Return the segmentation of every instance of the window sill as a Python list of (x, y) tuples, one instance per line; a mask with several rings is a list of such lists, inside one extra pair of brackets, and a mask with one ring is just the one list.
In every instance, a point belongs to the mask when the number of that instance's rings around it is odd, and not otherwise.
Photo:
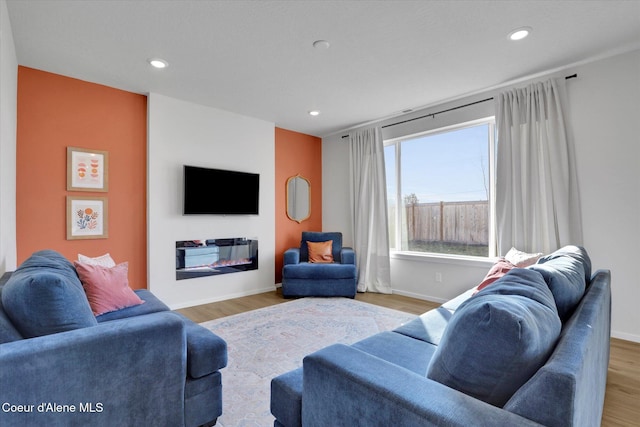
[(459, 265), (464, 266), (473, 266), (490, 268), (499, 259), (496, 257), (483, 257), (459, 255), (454, 255), (434, 253), (403, 251), (390, 251), (390, 259), (397, 259), (421, 262)]

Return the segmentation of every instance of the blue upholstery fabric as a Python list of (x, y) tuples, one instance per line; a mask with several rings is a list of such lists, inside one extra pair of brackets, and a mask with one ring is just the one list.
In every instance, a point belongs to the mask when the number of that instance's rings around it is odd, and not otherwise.
[[(56, 413), (35, 411), (23, 413), (0, 413), (0, 423), (3, 427), (44, 426), (147, 426), (156, 425), (179, 426), (184, 425), (184, 383), (186, 375), (184, 328), (179, 318), (171, 313), (158, 313), (153, 315), (104, 323), (91, 328), (85, 328), (3, 344), (0, 351), (0, 401), (27, 404), (51, 403), (76, 405), (76, 412)], [(98, 403), (102, 404), (102, 412), (82, 412), (79, 408), (80, 403), (92, 403), (94, 410)]]
[(592, 272), (592, 266), (590, 258), (585, 248), (573, 245), (568, 245), (548, 255), (541, 257), (537, 262), (537, 264), (543, 264), (556, 258), (567, 257), (573, 258), (582, 264), (584, 271), (584, 278), (586, 283), (590, 283)]
[(29, 338), (97, 325), (82, 285), (71, 263), (61, 255), (53, 251), (46, 250), (35, 253), (16, 269), (3, 288), (2, 297), (3, 307), (13, 324), (23, 337)]
[(589, 257), (583, 249), (574, 246), (561, 249), (548, 256), (541, 258), (538, 262), (529, 268), (538, 272), (542, 275), (553, 295), (558, 311), (560, 318), (564, 321), (569, 317), (583, 296), (586, 288), (586, 283), (589, 283), (591, 268)]
[(271, 382), (271, 399), (270, 408), (271, 412), (281, 424), (287, 427), (294, 427), (302, 425), (301, 412), (302, 414), (302, 400), (303, 376), (302, 367), (275, 377)]
[(221, 373), (218, 371), (206, 376), (195, 379), (191, 378), (187, 378), (185, 389), (185, 426), (200, 426), (212, 422), (212, 414), (222, 415), (222, 390)]
[(447, 325), (452, 315), (450, 311), (442, 307), (437, 308), (426, 312), (416, 318), (397, 328), (394, 331), (400, 334), (435, 345), (439, 345)]
[[(302, 425), (309, 427), (391, 426), (396, 427), (435, 426), (441, 427), (498, 426), (511, 426), (526, 427), (539, 425), (522, 417), (487, 404), (387, 361), (350, 346), (335, 344), (305, 357), (303, 363)], [(295, 426), (282, 423), (287, 427)]]
[(118, 310), (105, 313), (96, 317), (96, 319), (99, 323), (102, 322), (137, 316), (170, 310), (168, 306), (161, 301), (149, 291), (145, 289), (140, 289), (134, 291), (145, 303)]
[(192, 378), (199, 378), (215, 372), (223, 368), (227, 365), (227, 343), (221, 338), (202, 326), (195, 323), (179, 313), (174, 313), (181, 318), (185, 327), (187, 339), (187, 373)]
[(535, 301), (547, 307), (557, 313), (554, 297), (540, 273), (528, 269), (514, 268), (505, 275), (489, 286), (483, 289), (474, 296), (459, 306), (461, 308), (475, 298), (487, 295), (504, 295), (521, 296)]
[(474, 294), (475, 290), (470, 288), (470, 290), (432, 310), (426, 312), (409, 322), (395, 329), (393, 331), (437, 346), (440, 342), (450, 318), (460, 305)]
[[(76, 405), (76, 411), (66, 414), (43, 412), (17, 414), (0, 412), (0, 426), (44, 425), (82, 425), (103, 426), (146, 425), (197, 426), (214, 423), (222, 411), (222, 391), (220, 370), (227, 364), (227, 347), (223, 339), (181, 315), (173, 312), (147, 289), (135, 291), (146, 303), (99, 316), (99, 324), (92, 313), (80, 282), (71, 263), (54, 251), (40, 251), (23, 263), (0, 288), (0, 357), (0, 401), (14, 403), (52, 403)], [(4, 302), (15, 305), (15, 294), (30, 302), (28, 309), (55, 314), (63, 320), (75, 317), (79, 301), (87, 307), (92, 328), (82, 327), (27, 339), (22, 338), (12, 319), (4, 313)], [(80, 412), (79, 403), (102, 404), (102, 413)], [(6, 296), (7, 288), (14, 291), (14, 295)], [(2, 275), (3, 283), (8, 275)]]
[(340, 253), (340, 258), (342, 263), (345, 264), (351, 264), (355, 265), (356, 264), (355, 251), (351, 248), (347, 248), (343, 247)]
[(22, 335), (19, 332), (13, 325), (13, 324), (6, 314), (3, 307), (1, 303), (1, 298), (3, 287), (4, 286), (0, 286), (0, 344), (1, 344), (18, 340), (23, 339)]
[(565, 427), (600, 426), (603, 410), (609, 361), (611, 322), (611, 304), (610, 271), (601, 270), (596, 272), (586, 293), (570, 319), (565, 324), (556, 348), (546, 364), (519, 390), (514, 394), (504, 407), (505, 409), (528, 418), (536, 420), (545, 426), (554, 427)]
[[(437, 346), (421, 340), (414, 339), (404, 335), (395, 332), (385, 331), (362, 340), (352, 345), (352, 347), (360, 350), (401, 367), (416, 373), (424, 377), (426, 373), (433, 355), (437, 348)], [(398, 347), (406, 351), (401, 352), (397, 351)]]
[(287, 249), (284, 253), (284, 257), (283, 259), (284, 265), (293, 264), (298, 264), (300, 261), (300, 248), (289, 248), (291, 249)]
[[(452, 317), (431, 362), (427, 377), (488, 403), (500, 407), (544, 364), (555, 345), (561, 330), (561, 323), (550, 291), (539, 273), (524, 269), (514, 269), (491, 286), (464, 302)], [(513, 294), (507, 294), (510, 287)]]
[(4, 286), (12, 274), (12, 272), (6, 272), (1, 276), (0, 277), (0, 287), (3, 286)]
[(294, 266), (285, 264), (284, 269), (287, 279), (306, 279), (313, 278), (317, 280), (347, 279), (351, 279), (355, 277), (356, 267), (352, 264), (347, 264), (327, 263), (325, 264), (303, 262)]
[[(585, 294), (564, 324), (557, 340), (553, 338), (561, 326), (555, 307), (555, 299), (540, 273), (530, 269), (517, 269), (474, 296), (471, 290), (448, 302), (430, 316), (422, 316), (391, 332), (381, 333), (349, 346), (336, 343), (304, 358), (302, 373), (299, 369), (276, 377), (272, 383), (272, 412), (276, 417), (274, 427), (319, 426), (362, 426), (379, 425), (399, 427), (430, 426), (504, 426), (597, 427), (601, 421), (609, 360), (611, 317), (610, 271), (597, 271), (587, 284)], [(477, 345), (481, 356), (461, 357), (463, 364), (478, 362), (479, 368), (466, 370), (471, 383), (474, 376), (487, 374), (481, 362), (495, 363), (489, 359), (501, 355), (507, 359), (500, 370), (512, 371), (519, 362), (519, 356), (504, 355), (505, 334), (481, 330), (492, 325), (514, 332), (514, 339), (525, 348), (537, 342), (541, 348), (546, 340), (557, 342), (541, 361), (530, 362), (540, 367), (534, 373), (522, 376), (524, 383), (509, 398), (502, 408), (488, 403), (424, 376), (421, 372), (430, 356), (432, 365), (440, 349), (431, 354), (424, 341), (439, 341), (442, 348), (455, 335), (459, 341)], [(462, 311), (475, 304), (495, 308), (493, 317), (475, 321), (468, 315), (467, 331), (449, 334), (449, 329)], [(531, 323), (539, 314), (542, 328), (532, 327)], [(542, 264), (556, 258), (567, 257), (565, 253), (550, 256)], [(448, 324), (444, 337), (437, 339), (438, 333)], [(473, 353), (458, 342), (460, 352)], [(455, 312), (447, 322), (446, 312)], [(533, 354), (525, 353), (521, 357), (531, 359)], [(570, 257), (576, 257), (575, 252), (569, 248)], [(521, 334), (514, 331), (521, 327)], [(584, 269), (590, 271), (590, 263)]]
[[(282, 272), (282, 293), (285, 298), (294, 297), (317, 296), (341, 296), (353, 298), (357, 291), (357, 270), (355, 262), (355, 254), (352, 248), (342, 247), (342, 234), (338, 232), (303, 232), (300, 247), (288, 249), (284, 254), (284, 264)], [(319, 242), (333, 240), (332, 251), (334, 259), (334, 263), (309, 263), (307, 242)]]

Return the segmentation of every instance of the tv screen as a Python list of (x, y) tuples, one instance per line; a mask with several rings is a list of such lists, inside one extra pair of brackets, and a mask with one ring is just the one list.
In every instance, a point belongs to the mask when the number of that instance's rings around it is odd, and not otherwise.
[(257, 215), (259, 211), (259, 174), (219, 169), (214, 169), (185, 165), (183, 174), (184, 180), (184, 193), (183, 214), (250, 214)]

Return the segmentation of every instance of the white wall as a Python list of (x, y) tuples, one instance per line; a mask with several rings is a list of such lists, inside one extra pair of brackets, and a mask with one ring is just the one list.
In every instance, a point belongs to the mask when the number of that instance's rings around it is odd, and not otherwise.
[(637, 305), (640, 300), (640, 276), (635, 259), (640, 241), (640, 50), (576, 68), (578, 79), (569, 84), (570, 115), (576, 142), (585, 245), (593, 261), (594, 267), (611, 269), (612, 274), (612, 336), (640, 342), (640, 312)]
[[(275, 125), (271, 123), (151, 93), (148, 100), (148, 281), (150, 290), (174, 309), (247, 295), (275, 289), (273, 282), (275, 257), (275, 135)], [(260, 215), (226, 216), (206, 215), (182, 216), (182, 168), (184, 164), (260, 173)], [(257, 238), (259, 243), (258, 270), (176, 281), (175, 276), (175, 242), (185, 240), (233, 237)]]
[(16, 114), (17, 108), (17, 59), (7, 7), (5, 0), (0, 0), (0, 275), (7, 271), (13, 271), (16, 267), (16, 235), (15, 231), (16, 221), (15, 215), (16, 201)]
[[(640, 319), (636, 305), (640, 298), (640, 279), (633, 261), (640, 237), (640, 50), (624, 54), (555, 72), (534, 81), (578, 73), (578, 78), (568, 81), (569, 115), (575, 141), (584, 230), (584, 245), (591, 256), (594, 268), (612, 269), (612, 336), (640, 342)], [(394, 293), (442, 302), (479, 283), (491, 263), (408, 257), (399, 256), (391, 259), (391, 276)], [(323, 229), (342, 227), (347, 241), (352, 239), (349, 219), (349, 198), (348, 175), (348, 150), (346, 142), (338, 135), (323, 139)], [(461, 121), (493, 114), (493, 102), (487, 102), (468, 108), (384, 130), (385, 139), (414, 133), (428, 120), (428, 128), (444, 126), (452, 120)], [(496, 89), (474, 96), (380, 123), (382, 125), (494, 96)], [(442, 282), (435, 282), (436, 273), (442, 274)], [(523, 87), (528, 82), (523, 82), (512, 86)]]

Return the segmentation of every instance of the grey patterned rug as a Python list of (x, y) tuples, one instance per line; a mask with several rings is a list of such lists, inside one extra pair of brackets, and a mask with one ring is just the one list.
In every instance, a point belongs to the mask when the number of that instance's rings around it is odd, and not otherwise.
[(273, 426), (274, 419), (270, 412), (270, 382), (273, 377), (301, 366), (304, 356), (334, 343), (350, 344), (381, 331), (393, 329), (416, 317), (411, 314), (345, 298), (303, 298), (256, 310), (202, 323), (207, 328), (227, 341), (229, 364), (222, 371), (223, 393), (223, 414), (218, 420), (218, 426), (227, 427), (253, 426), (260, 427)]

